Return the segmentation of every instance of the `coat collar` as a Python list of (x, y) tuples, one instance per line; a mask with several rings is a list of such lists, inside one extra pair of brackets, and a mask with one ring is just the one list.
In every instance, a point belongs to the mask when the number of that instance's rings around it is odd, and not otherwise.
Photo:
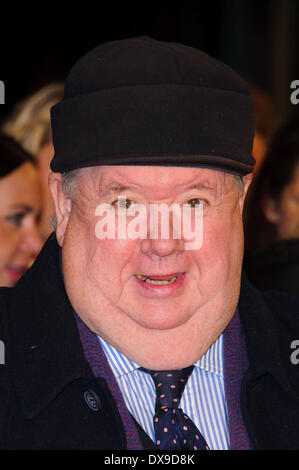
[(37, 414), (52, 401), (62, 389), (74, 380), (83, 377), (93, 377), (90, 367), (84, 357), (83, 351), (72, 308), (64, 288), (59, 268), (59, 248), (54, 234), (52, 234), (33, 265), (26, 273), (14, 288), (10, 290), (9, 322), (12, 339), (11, 363), (17, 392), (25, 416), (31, 418)]
[[(30, 419), (35, 416), (55, 398), (61, 390), (74, 380), (83, 377), (93, 378), (92, 372), (85, 358), (71, 306), (62, 281), (59, 266), (59, 247), (54, 233), (52, 233), (35, 262), (15, 287), (9, 290), (9, 324), (12, 348), (10, 354), (14, 380), (19, 399), (25, 416)], [(244, 329), (251, 374), (255, 378), (267, 372), (275, 376), (279, 383), (290, 393), (294, 393), (284, 370), (281, 366), (282, 360), (277, 340), (278, 333), (270, 310), (262, 294), (253, 287), (243, 275), (239, 305), (240, 318)]]
[[(289, 315), (292, 309), (295, 318), (298, 313), (298, 303), (293, 301), (284, 294), (276, 292), (263, 293), (254, 287), (248, 280), (244, 272), (242, 273), (241, 288), (239, 302), (239, 307), (240, 319), (244, 330), (247, 352), (249, 360), (249, 368), (247, 377), (253, 381), (265, 374), (271, 374), (284, 390), (293, 397), (298, 400), (298, 392), (294, 387), (289, 374), (291, 365), (290, 360), (286, 361), (286, 357), (290, 354), (290, 345), (291, 339), (285, 334), (286, 330), (280, 331), (278, 318), (285, 315)], [(298, 327), (298, 320), (296, 320), (297, 326), (293, 330), (293, 335)], [(285, 317), (286, 324), (289, 320)]]

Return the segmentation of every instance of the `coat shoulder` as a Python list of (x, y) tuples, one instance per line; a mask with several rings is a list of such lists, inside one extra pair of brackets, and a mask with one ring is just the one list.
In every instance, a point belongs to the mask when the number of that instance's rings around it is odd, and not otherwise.
[(265, 302), (272, 313), (277, 322), (282, 323), (285, 327), (294, 331), (295, 332), (299, 332), (299, 300), (279, 291), (270, 290), (262, 294)]
[(9, 288), (4, 288), (0, 288), (0, 388), (1, 392), (0, 409), (0, 449), (5, 449), (5, 437), (4, 432), (10, 408), (12, 382), (11, 379), (8, 366), (10, 353), (9, 348), (9, 336), (8, 331), (9, 317), (7, 304), (10, 296)]
[(11, 296), (10, 288), (1, 287), (0, 290), (0, 339), (3, 343), (7, 343), (8, 337), (8, 324), (9, 320), (8, 309), (8, 305), (10, 294)]
[(253, 310), (258, 318), (261, 311), (267, 311), (275, 322), (283, 322), (284, 326), (290, 328), (294, 327), (298, 332), (299, 322), (299, 299), (294, 296), (278, 290), (271, 290), (263, 291), (254, 286), (247, 278), (243, 271), (242, 280), (242, 284), (240, 296), (240, 303), (248, 312), (248, 314)]

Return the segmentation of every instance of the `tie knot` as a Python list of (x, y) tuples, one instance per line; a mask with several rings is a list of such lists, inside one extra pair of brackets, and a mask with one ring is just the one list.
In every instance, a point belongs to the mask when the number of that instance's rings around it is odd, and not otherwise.
[(178, 408), (181, 398), (187, 382), (193, 370), (194, 365), (192, 365), (183, 369), (176, 370), (162, 371), (156, 371), (140, 368), (144, 371), (150, 374), (154, 381), (156, 389), (156, 409), (165, 410), (165, 411), (170, 408)]

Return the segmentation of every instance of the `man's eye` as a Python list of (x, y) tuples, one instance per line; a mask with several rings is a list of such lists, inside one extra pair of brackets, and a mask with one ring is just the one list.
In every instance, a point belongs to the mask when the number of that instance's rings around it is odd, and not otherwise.
[(195, 208), (204, 203), (205, 202), (201, 199), (197, 198), (193, 199), (192, 199), (187, 202), (187, 203), (191, 208)]
[(19, 213), (13, 214), (7, 217), (8, 222), (12, 223), (14, 225), (19, 227), (20, 226), (25, 215), (22, 211), (21, 213)]
[(113, 203), (113, 205), (115, 205), (120, 208), (127, 209), (129, 209), (134, 203), (130, 199), (124, 198), (119, 198), (118, 200)]

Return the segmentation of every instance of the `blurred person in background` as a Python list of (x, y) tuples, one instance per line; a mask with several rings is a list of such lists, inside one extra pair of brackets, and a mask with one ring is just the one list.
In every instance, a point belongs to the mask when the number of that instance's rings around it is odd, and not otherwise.
[(58, 82), (47, 85), (17, 104), (11, 115), (3, 126), (3, 131), (18, 141), (25, 150), (33, 155), (37, 163), (41, 183), (42, 197), (42, 212), (40, 222), (40, 229), (43, 240), (47, 239), (52, 230), (51, 225), (51, 216), (54, 211), (52, 200), (48, 186), (48, 178), (50, 171), (50, 162), (53, 156), (54, 152), (52, 141), (52, 135), (50, 121), (50, 108), (59, 101), (60, 101), (63, 95), (63, 84)]
[(250, 93), (253, 99), (254, 111), (254, 122), (255, 130), (252, 154), (256, 161), (254, 172), (254, 177), (258, 173), (267, 151), (270, 142), (273, 137), (276, 130), (277, 130), (278, 124), (277, 112), (271, 96), (265, 91), (256, 85), (250, 84), (249, 87)]
[(40, 214), (40, 186), (38, 173), (34, 161), (31, 156), (20, 147), (15, 141), (6, 135), (0, 134), (0, 286), (11, 287), (15, 284), (32, 263), (42, 247), (42, 241), (38, 227), (38, 221)]
[(262, 166), (251, 187), (244, 219), (246, 248), (244, 260), (245, 271), (250, 280), (258, 287), (265, 290), (272, 289), (282, 290), (292, 295), (299, 297), (299, 116), (296, 116), (278, 130), (271, 143)]

